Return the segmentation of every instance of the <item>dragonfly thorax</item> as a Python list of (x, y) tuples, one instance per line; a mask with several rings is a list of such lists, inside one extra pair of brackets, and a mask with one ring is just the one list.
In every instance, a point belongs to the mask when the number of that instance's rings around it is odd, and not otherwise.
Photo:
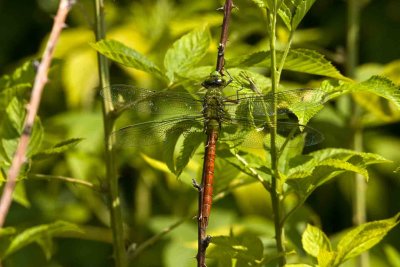
[(224, 98), (221, 90), (217, 87), (213, 87), (208, 90), (205, 96), (203, 104), (203, 109), (204, 123), (205, 133), (209, 132), (210, 130), (214, 130), (219, 131), (222, 122), (226, 116), (226, 112), (224, 108)]

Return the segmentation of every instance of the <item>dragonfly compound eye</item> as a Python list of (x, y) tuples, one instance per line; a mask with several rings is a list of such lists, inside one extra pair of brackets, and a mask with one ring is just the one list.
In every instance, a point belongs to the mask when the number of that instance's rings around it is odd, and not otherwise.
[(226, 85), (226, 81), (224, 79), (217, 75), (212, 75), (202, 83), (202, 87), (203, 86), (206, 88), (220, 87), (224, 87)]

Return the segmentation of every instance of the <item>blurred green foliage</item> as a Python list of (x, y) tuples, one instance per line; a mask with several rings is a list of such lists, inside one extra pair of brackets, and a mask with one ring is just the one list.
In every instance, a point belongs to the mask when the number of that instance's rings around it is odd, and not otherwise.
[[(95, 51), (90, 44), (94, 42), (93, 25), (93, 1), (83, 0), (75, 4), (68, 21), (69, 27), (63, 32), (57, 46), (48, 84), (44, 92), (37, 125), (37, 133), (30, 148), (36, 159), (24, 169), (31, 174), (45, 174), (49, 177), (31, 176), (20, 182), (6, 226), (15, 226), (19, 231), (38, 225), (65, 230), (69, 225), (59, 226), (56, 221), (61, 220), (79, 224), (81, 231), (60, 231), (56, 238), (42, 239), (13, 254), (3, 263), (5, 267), (44, 266), (112, 266), (112, 254), (108, 207), (104, 198), (102, 180), (104, 176), (103, 131), (98, 84), (97, 60)], [(191, 179), (200, 176), (202, 154), (196, 153), (177, 180), (166, 168), (160, 157), (151, 158), (131, 150), (119, 152), (120, 185), (123, 202), (123, 212), (131, 249), (181, 219), (194, 215), (197, 207), (197, 195), (191, 184)], [(158, 65), (173, 64), (174, 55), (167, 57), (169, 63), (163, 62), (164, 55), (174, 41), (195, 28), (209, 27), (211, 39), (207, 54), (198, 65), (214, 65), (222, 17), (215, 9), (219, 7), (215, 1), (167, 1), (144, 1), (108, 1), (106, 7), (108, 38), (117, 40), (145, 55)], [(376, 96), (359, 94), (354, 98), (368, 113), (364, 118), (366, 127), (364, 144), (367, 152), (378, 153), (395, 164), (379, 164), (369, 168), (368, 201), (368, 220), (377, 220), (391, 217), (400, 210), (399, 173), (393, 172), (400, 165), (399, 114), (391, 104)], [(271, 205), (268, 194), (261, 186), (242, 173), (235, 181), (245, 184), (235, 190), (228, 188), (229, 193), (214, 204), (208, 232), (214, 236), (230, 236), (239, 246), (251, 248), (256, 259), (261, 245), (273, 254), (273, 226), (271, 222)], [(0, 2), (0, 72), (11, 76), (0, 84), (13, 87), (13, 71), (24, 62), (41, 55), (56, 7), (53, 0), (26, 1), (18, 0)], [(363, 11), (360, 44), (360, 66), (357, 70), (357, 80), (363, 81), (376, 74), (383, 75), (400, 84), (399, 38), (400, 32), (400, 3), (396, 0), (370, 0)], [(287, 233), (293, 247), (301, 246), (301, 234), (309, 222), (322, 227), (332, 240), (342, 230), (351, 226), (351, 175), (345, 173), (339, 179), (319, 187), (287, 223)], [(346, 10), (345, 1), (325, 0), (316, 2), (295, 33), (293, 47), (314, 49), (327, 56), (339, 69), (343, 69), (346, 26), (345, 16)], [(189, 219), (133, 259), (132, 266), (195, 266), (196, 222)], [(233, 14), (226, 57), (228, 66), (231, 59), (267, 48), (267, 33), (261, 12), (251, 1), (238, 0)], [(338, 99), (325, 107), (311, 123), (325, 135), (326, 141), (312, 150), (323, 147), (347, 147), (350, 140), (346, 127), (350, 109), (346, 100)], [(163, 88), (168, 85), (165, 79), (119, 65), (111, 64), (112, 82), (133, 84), (148, 88)], [(400, 230), (395, 228), (372, 252), (372, 266), (398, 266), (400, 246)], [(226, 183), (238, 175), (238, 171), (225, 161), (216, 160), (216, 194), (224, 192)], [(299, 87), (319, 85), (319, 77), (287, 71), (283, 76), (283, 84), (287, 87)], [(1, 123), (17, 122), (4, 116), (4, 110), (12, 108), (22, 112), (24, 103), (1, 99)], [(19, 81), (18, 90), (22, 95), (33, 81), (33, 65), (26, 64), (23, 72), (25, 85)], [(88, 182), (93, 188), (80, 184), (58, 180), (58, 176), (71, 177)], [(1, 151), (2, 167), (16, 142), (12, 139), (7, 151)], [(278, 37), (282, 44), (288, 37), (283, 28), (278, 30)], [(117, 125), (127, 125), (130, 118), (123, 115)], [(218, 237), (214, 242), (224, 245), (227, 240)], [(203, 74), (193, 73), (193, 80), (201, 78)], [(218, 249), (209, 255), (218, 259)], [(4, 181), (5, 173), (0, 173), (0, 180)], [(52, 247), (54, 251), (40, 250), (44, 248)]]

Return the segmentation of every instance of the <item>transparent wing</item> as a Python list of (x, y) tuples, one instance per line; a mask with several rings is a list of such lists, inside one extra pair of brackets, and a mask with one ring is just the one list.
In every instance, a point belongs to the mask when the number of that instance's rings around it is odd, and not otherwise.
[[(263, 120), (254, 121), (251, 123), (247, 120), (234, 120), (227, 124), (223, 124), (219, 140), (226, 142), (234, 146), (241, 146), (253, 148), (259, 148), (261, 149), (270, 147), (270, 138), (273, 127), (276, 128), (277, 134), (277, 140), (276, 140), (278, 147), (282, 147), (284, 145), (289, 147), (301, 145), (308, 146), (317, 144), (323, 141), (324, 139), (323, 135), (317, 130), (311, 127), (290, 122), (285, 121), (279, 122), (275, 125), (270, 124)], [(295, 139), (299, 142), (294, 142)]]
[[(156, 114), (175, 115), (195, 115), (200, 114), (202, 107), (202, 102), (194, 98), (194, 96), (186, 92), (172, 91), (160, 91), (150, 90), (129, 85), (117, 84), (101, 90), (100, 95), (107, 101), (111, 101), (117, 109), (121, 110), (128, 109), (132, 109), (140, 113)], [(110, 91), (110, 95), (106, 94)]]
[(248, 95), (240, 95), (240, 90), (238, 96), (230, 96), (226, 98), (226, 103), (225, 107), (228, 113), (233, 114), (239, 118), (247, 117), (247, 114), (251, 113), (252, 115), (261, 119), (262, 117), (269, 116), (274, 114), (273, 101), (275, 100), (277, 104), (277, 114), (286, 114), (286, 113), (304, 110), (320, 105), (325, 102), (326, 93), (318, 89), (306, 88), (297, 89), (284, 91), (273, 94), (261, 95), (256, 94)]
[(125, 127), (114, 132), (112, 134), (116, 141), (116, 147), (123, 148), (128, 147), (151, 146), (165, 141), (168, 135), (176, 135), (178, 136), (187, 134), (194, 131), (203, 131), (203, 119), (200, 117), (188, 117), (184, 118), (180, 117), (178, 118), (172, 118), (167, 120), (157, 121), (153, 121), (135, 124)]

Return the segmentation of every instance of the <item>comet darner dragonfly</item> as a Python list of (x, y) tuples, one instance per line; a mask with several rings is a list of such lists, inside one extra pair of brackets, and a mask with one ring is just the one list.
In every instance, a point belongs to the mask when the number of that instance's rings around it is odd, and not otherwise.
[(242, 96), (238, 95), (227, 97), (223, 96), (223, 90), (227, 85), (227, 81), (217, 74), (212, 74), (202, 84), (207, 90), (203, 96), (174, 91), (154, 91), (127, 85), (112, 85), (111, 90), (111, 100), (117, 109), (133, 109), (139, 114), (150, 114), (154, 120), (134, 124), (123, 128), (113, 133), (116, 138), (117, 146), (121, 147), (153, 145), (164, 141), (169, 134), (186, 136), (203, 133), (207, 134), (203, 171), (202, 198), (203, 208), (201, 213), (207, 224), (211, 209), (216, 148), (217, 140), (226, 141), (234, 145), (241, 145), (249, 147), (268, 148), (269, 144), (268, 138), (271, 127), (276, 127), (281, 140), (280, 145), (291, 146), (285, 139), (303, 138), (304, 145), (312, 145), (320, 142), (323, 138), (319, 132), (310, 127), (290, 122), (280, 122), (276, 125), (272, 125), (268, 118), (273, 114), (272, 102), (275, 97), (277, 104), (277, 116), (293, 111), (300, 111), (323, 103), (324, 94), (322, 91), (313, 89), (300, 89), (285, 91), (276, 94), (262, 95), (255, 94)]

